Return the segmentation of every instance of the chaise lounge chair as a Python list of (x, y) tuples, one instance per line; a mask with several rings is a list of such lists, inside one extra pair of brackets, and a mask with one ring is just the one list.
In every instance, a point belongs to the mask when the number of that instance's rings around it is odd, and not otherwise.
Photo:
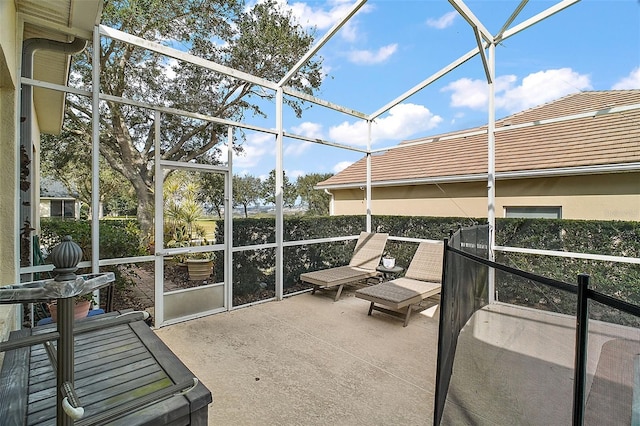
[(357, 290), (354, 296), (371, 302), (368, 315), (371, 315), (374, 309), (397, 317), (404, 318), (404, 327), (408, 325), (412, 311), (419, 309), (418, 305), (425, 299), (440, 293), (441, 286), (444, 243), (438, 243), (422, 242), (418, 247), (404, 277)]
[(315, 294), (316, 290), (338, 287), (334, 301), (339, 300), (344, 285), (359, 282), (378, 275), (376, 268), (379, 264), (382, 256), (388, 235), (385, 233), (373, 233), (361, 232), (349, 265), (304, 273), (300, 275), (300, 280), (313, 285), (312, 294)]

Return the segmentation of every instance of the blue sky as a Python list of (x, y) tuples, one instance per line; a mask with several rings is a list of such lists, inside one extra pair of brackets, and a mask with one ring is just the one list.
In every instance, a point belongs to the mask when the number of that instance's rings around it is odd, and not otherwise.
[[(496, 49), (496, 113), (497, 119), (581, 90), (640, 89), (640, 3), (636, 0), (583, 0), (502, 42)], [(446, 0), (371, 0), (319, 52), (327, 75), (317, 97), (369, 114), (377, 110), (477, 46), (472, 29)], [(481, 59), (477, 56), (378, 118), (373, 130), (373, 148), (392, 146), (402, 141), (486, 124), (487, 118), (487, 86)], [(288, 108), (284, 115), (285, 131), (361, 147), (366, 146), (366, 125), (355, 118), (314, 105), (298, 120)], [(286, 139), (284, 168), (290, 178), (309, 173), (335, 173), (362, 157), (360, 153)], [(353, 1), (329, 0), (325, 1), (281, 1), (283, 7), (288, 7), (305, 27), (315, 28), (318, 39), (351, 7)], [(233, 160), (235, 173), (265, 177), (275, 166), (275, 144), (273, 136), (247, 132), (244, 154)], [(465, 3), (491, 34), (496, 34), (520, 2), (516, 0), (470, 1)], [(558, 3), (553, 1), (531, 0), (512, 25), (517, 24)], [(265, 107), (268, 119), (247, 119), (251, 123), (271, 128), (275, 127), (275, 107)]]

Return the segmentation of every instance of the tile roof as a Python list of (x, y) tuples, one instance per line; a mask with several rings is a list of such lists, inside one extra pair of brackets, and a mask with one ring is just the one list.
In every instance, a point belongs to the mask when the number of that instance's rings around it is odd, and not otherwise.
[(77, 193), (68, 189), (66, 185), (62, 182), (56, 179), (44, 176), (42, 176), (40, 180), (40, 198), (53, 198), (72, 199), (77, 198)]
[[(585, 117), (575, 117), (565, 121), (520, 127), (516, 125), (610, 109), (630, 105), (640, 105), (640, 90), (581, 92), (512, 115), (496, 121), (496, 150), (495, 155), (496, 173), (523, 172), (549, 172), (554, 169), (640, 163), (640, 107), (608, 114), (591, 114)], [(372, 154), (372, 184), (389, 184), (395, 181), (418, 180), (454, 180), (463, 176), (481, 175), (477, 179), (486, 179), (488, 150), (486, 133), (477, 135), (488, 128), (485, 126), (403, 142), (398, 147), (379, 154)], [(317, 187), (337, 187), (365, 183), (367, 158), (363, 158), (329, 179), (319, 183)], [(416, 145), (411, 143), (426, 142)]]

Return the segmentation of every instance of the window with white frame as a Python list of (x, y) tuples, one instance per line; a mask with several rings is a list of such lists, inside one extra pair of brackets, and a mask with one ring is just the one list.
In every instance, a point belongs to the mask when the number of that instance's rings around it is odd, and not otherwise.
[(540, 206), (536, 207), (526, 206), (519, 206), (515, 207), (505, 207), (504, 209), (506, 218), (535, 218), (558, 219), (562, 219), (562, 208), (559, 206)]
[(50, 217), (54, 217), (75, 218), (75, 200), (50, 200)]

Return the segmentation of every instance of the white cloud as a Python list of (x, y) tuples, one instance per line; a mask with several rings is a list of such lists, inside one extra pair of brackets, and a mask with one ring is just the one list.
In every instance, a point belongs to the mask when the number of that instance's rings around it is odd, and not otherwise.
[[(327, 29), (329, 28), (345, 15), (350, 7), (349, 3), (343, 2), (330, 4), (330, 7), (326, 10), (321, 7), (313, 7), (306, 3), (298, 2), (290, 3), (290, 8), (294, 16), (296, 16), (301, 24), (310, 27), (316, 27), (319, 29)], [(282, 1), (282, 3), (286, 3), (286, 1)]]
[[(488, 101), (488, 88), (486, 80), (474, 80), (467, 78), (461, 78), (444, 87), (442, 91), (452, 91), (451, 100), (451, 106), (456, 107), (467, 107), (473, 109), (486, 109)], [(514, 75), (503, 76), (497, 77), (495, 83), (496, 89), (496, 93), (507, 90), (517, 79)]]
[(239, 154), (234, 153), (233, 166), (239, 169), (243, 168), (250, 169), (258, 165), (262, 158), (268, 155), (273, 156), (275, 151), (275, 137), (273, 134), (265, 133), (257, 133), (253, 134), (249, 134), (243, 145), (243, 152)]
[(487, 83), (483, 80), (474, 80), (467, 78), (461, 78), (445, 86), (441, 91), (452, 91), (450, 106), (455, 107), (467, 107), (472, 109), (485, 107), (487, 104), (488, 94)]
[[(300, 2), (294, 2), (288, 6), (292, 13), (298, 20), (301, 25), (309, 27), (315, 27), (319, 30), (327, 30), (344, 17), (352, 6), (351, 0), (334, 0), (326, 3), (327, 8), (319, 7), (313, 7), (306, 3)], [(342, 27), (338, 33), (339, 36), (348, 41), (353, 42), (358, 37), (359, 31), (357, 20), (353, 18)], [(359, 9), (359, 13), (366, 13), (373, 9), (370, 5), (366, 5)], [(279, 0), (280, 4), (286, 5), (286, 0)]]
[[(318, 123), (308, 122), (304, 122), (299, 125), (292, 128), (293, 133), (303, 136), (316, 139), (323, 139), (322, 129), (322, 125)], [(306, 151), (313, 145), (312, 143), (298, 140), (287, 142), (284, 148), (284, 156), (299, 156)]]
[(283, 155), (286, 157), (298, 157), (309, 149), (313, 144), (309, 142), (297, 141), (292, 142), (288, 142), (284, 148)]
[(548, 102), (559, 98), (566, 95), (584, 90), (588, 90), (592, 89), (589, 76), (577, 73), (569, 68), (543, 71), (531, 74), (524, 78), (521, 85), (514, 88), (508, 88), (499, 98), (497, 106), (510, 111), (518, 111)]
[(304, 171), (300, 170), (294, 170), (288, 171), (290, 170), (285, 170), (285, 175), (289, 178), (290, 182), (293, 181), (295, 181), (298, 177), (306, 175), (306, 174)]
[(221, 152), (220, 157), (221, 162), (225, 164), (227, 163), (228, 153), (228, 149), (227, 145), (221, 144), (219, 147)]
[(178, 64), (177, 60), (173, 58), (168, 58), (165, 63), (164, 66), (164, 72), (168, 79), (175, 79), (176, 77), (176, 73), (174, 69)]
[(350, 166), (350, 165), (354, 163), (350, 161), (343, 161), (334, 165), (332, 170), (334, 174), (338, 173)]
[(430, 27), (438, 29), (444, 29), (451, 26), (458, 14), (455, 10), (444, 15), (436, 19), (431, 18), (427, 20), (426, 24)]
[(391, 45), (384, 46), (380, 48), (375, 52), (368, 50), (354, 50), (347, 53), (347, 57), (350, 62), (362, 65), (367, 65), (380, 63), (385, 61), (392, 55), (396, 52), (398, 44), (389, 44)]
[(640, 89), (640, 66), (631, 71), (629, 75), (623, 78), (612, 86), (612, 90), (615, 90)]
[[(589, 76), (576, 72), (569, 68), (561, 68), (542, 71), (530, 74), (522, 79), (521, 84), (517, 85), (518, 78), (513, 75), (497, 76), (495, 84), (496, 100), (495, 107), (510, 112), (516, 112), (542, 104), (579, 91), (592, 89)], [(445, 86), (442, 91), (451, 91), (451, 107), (465, 107), (473, 109), (486, 109), (488, 105), (488, 87), (485, 80), (472, 80), (464, 77)]]
[(338, 34), (347, 42), (355, 42), (359, 38), (360, 30), (359, 32), (358, 22), (354, 19), (348, 21), (340, 30)]
[[(386, 116), (377, 119), (372, 126), (371, 135), (372, 143), (382, 140), (392, 140), (397, 141), (401, 139), (405, 139), (417, 133), (432, 129), (442, 122), (443, 119), (439, 116), (432, 113), (425, 106), (407, 103), (405, 104), (400, 104), (392, 108)], [(331, 127), (329, 131), (330, 140), (351, 145), (355, 145), (366, 146), (368, 131), (366, 121), (358, 121), (354, 123), (345, 122), (338, 125)]]
[(308, 122), (304, 122), (292, 127), (292, 131), (297, 134), (307, 137), (312, 138), (322, 138), (322, 125), (318, 123)]

